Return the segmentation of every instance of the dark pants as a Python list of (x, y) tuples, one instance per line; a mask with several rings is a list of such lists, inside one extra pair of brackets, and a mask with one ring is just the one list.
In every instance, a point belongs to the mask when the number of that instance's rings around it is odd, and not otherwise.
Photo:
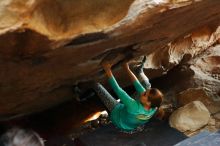
[(100, 83), (94, 83), (93, 85), (93, 89), (94, 89), (96, 93), (99, 97), (108, 110), (109, 111), (111, 112), (113, 109), (118, 103), (118, 101), (113, 97), (111, 95)]

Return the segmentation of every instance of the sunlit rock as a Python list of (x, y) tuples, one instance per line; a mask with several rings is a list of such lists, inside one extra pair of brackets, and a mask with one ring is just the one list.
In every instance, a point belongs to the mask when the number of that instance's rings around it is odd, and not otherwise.
[(179, 130), (180, 131), (184, 132), (189, 130), (190, 131), (194, 131), (202, 127), (207, 124), (210, 118), (210, 114), (208, 110), (202, 102), (198, 101), (194, 101), (182, 107), (177, 110), (171, 115), (169, 120), (170, 126)]

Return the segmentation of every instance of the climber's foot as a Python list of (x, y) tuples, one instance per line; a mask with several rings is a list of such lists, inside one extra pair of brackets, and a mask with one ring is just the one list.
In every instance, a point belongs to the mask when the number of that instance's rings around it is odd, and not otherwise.
[(73, 90), (76, 95), (76, 100), (80, 102), (83, 101), (84, 101), (91, 98), (95, 96), (95, 92), (94, 91), (91, 87), (93, 86), (94, 82), (95, 81), (88, 81), (86, 82), (82, 82), (74, 86)]
[(134, 70), (136, 73), (137, 74), (141, 74), (139, 73), (143, 72), (145, 61), (146, 63), (146, 56), (144, 56), (140, 64), (136, 66)]

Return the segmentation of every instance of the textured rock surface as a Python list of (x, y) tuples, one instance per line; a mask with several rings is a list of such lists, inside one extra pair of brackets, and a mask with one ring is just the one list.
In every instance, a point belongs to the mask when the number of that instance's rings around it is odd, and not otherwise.
[(215, 101), (210, 97), (212, 96), (208, 96), (206, 92), (205, 93), (205, 89), (197, 88), (191, 88), (184, 91), (180, 93), (182, 94), (178, 95), (177, 95), (179, 106), (182, 106), (191, 102), (195, 100), (198, 100), (204, 103), (204, 104), (212, 114), (214, 114), (220, 111), (219, 102)]
[(188, 130), (190, 131), (194, 131), (197, 130), (207, 124), (210, 118), (210, 114), (208, 110), (202, 102), (198, 101), (194, 101), (180, 108), (174, 112), (171, 116), (169, 120), (170, 126), (179, 130), (180, 131), (184, 132)]
[[(77, 1), (71, 0), (67, 1), (57, 0), (1, 0), (0, 5), (0, 66), (1, 70), (0, 75), (0, 120), (31, 113), (43, 110), (69, 100), (74, 96), (72, 92), (72, 85), (78, 82), (92, 78), (96, 80), (102, 81), (100, 61), (107, 55), (113, 53), (132, 54), (132, 58), (137, 58), (144, 54), (148, 56), (148, 61), (146, 65), (146, 72), (150, 78), (158, 77), (166, 73), (178, 65), (191, 61), (186, 68), (190, 73), (194, 71), (195, 79), (187, 85), (203, 85), (203, 79), (196, 68), (204, 68), (204, 73), (209, 73), (212, 77), (205, 78), (205, 86), (210, 92), (210, 96), (219, 97), (219, 89), (212, 86), (219, 85), (219, 68), (218, 64), (219, 60), (218, 46), (213, 47), (217, 55), (211, 56), (204, 54), (206, 59), (194, 59), (202, 53), (216, 45), (219, 41), (220, 0), (186, 1), (165, 1), (159, 4), (153, 1), (145, 0), (127, 0), (120, 2), (116, 0), (108, 1), (97, 0), (93, 1), (85, 0)], [(188, 88), (185, 82), (180, 85), (172, 95)], [(206, 68), (201, 64), (212, 63), (213, 65)], [(119, 82), (124, 83), (125, 78), (120, 78)], [(119, 58), (116, 62), (123, 60), (123, 58)], [(168, 91), (166, 95), (171, 95)], [(119, 73), (115, 75), (119, 77)]]
[[(219, 96), (220, 86), (219, 74), (220, 76), (219, 68), (220, 46), (216, 45), (215, 47), (211, 47), (200, 54), (196, 56), (188, 62), (181, 65), (180, 66), (171, 76), (175, 73), (176, 73), (177, 77), (178, 78), (174, 78), (175, 85), (174, 83), (169, 90), (168, 96), (172, 96), (177, 102), (177, 106), (182, 106), (192, 101), (197, 100), (202, 101), (206, 106), (212, 114), (216, 113), (220, 111), (220, 100)], [(178, 79), (179, 76), (180, 77), (181, 76), (182, 77)], [(170, 79), (173, 78), (172, 76)], [(174, 86), (177, 85), (179, 86)]]

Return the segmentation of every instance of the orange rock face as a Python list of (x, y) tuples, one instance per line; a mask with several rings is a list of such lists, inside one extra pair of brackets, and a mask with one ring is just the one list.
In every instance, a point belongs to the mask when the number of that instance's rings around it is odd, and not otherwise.
[[(212, 46), (217, 46), (219, 39), (220, 1), (216, 0), (203, 0), (199, 2), (189, 1), (165, 1), (161, 3), (154, 1), (125, 0), (120, 2), (116, 0), (112, 0), (111, 2), (99, 0), (92, 1), (86, 0), (76, 1), (72, 0), (68, 1), (56, 0), (1, 0), (0, 5), (0, 49), (0, 120), (3, 120), (44, 110), (72, 99), (73, 95), (72, 86), (78, 82), (90, 79), (105, 82), (102, 75), (102, 69), (100, 65), (101, 60), (107, 55), (113, 53), (132, 54), (130, 59), (137, 59), (143, 55), (147, 55), (146, 73), (151, 78), (162, 76), (179, 64), (188, 63), (188, 69), (195, 67), (201, 68), (206, 73), (212, 75), (211, 79), (215, 79), (213, 86), (219, 85), (219, 56), (218, 49), (213, 51), (217, 54), (211, 56), (204, 54), (205, 59), (199, 58), (194, 60), (194, 58), (207, 50)], [(128, 85), (128, 84), (119, 72), (115, 77), (119, 77), (119, 82)], [(219, 97), (219, 91), (217, 88), (209, 93), (215, 93)], [(208, 82), (206, 88), (210, 89), (214, 89)], [(196, 80), (197, 85), (203, 84)], [(208, 64), (212, 64), (210, 67), (204, 67)], [(209, 82), (210, 77), (204, 80)], [(123, 60), (123, 57), (115, 63)]]

